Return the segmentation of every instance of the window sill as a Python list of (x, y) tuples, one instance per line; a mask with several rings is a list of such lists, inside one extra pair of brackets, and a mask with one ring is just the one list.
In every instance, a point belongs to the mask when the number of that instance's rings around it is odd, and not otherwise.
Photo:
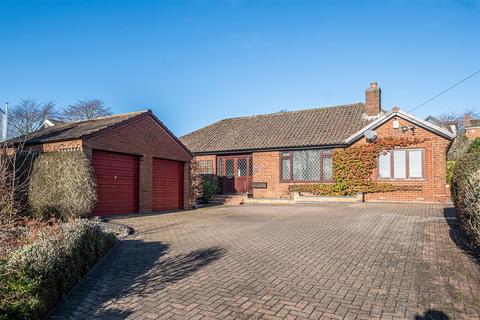
[(280, 180), (279, 183), (290, 183), (288, 184), (295, 183), (308, 183), (325, 184), (333, 184), (334, 182), (335, 181), (330, 181), (312, 180)]
[(418, 181), (425, 181), (428, 179), (424, 178), (377, 178), (378, 181), (384, 181), (399, 182), (403, 181), (408, 182), (413, 181), (411, 182)]

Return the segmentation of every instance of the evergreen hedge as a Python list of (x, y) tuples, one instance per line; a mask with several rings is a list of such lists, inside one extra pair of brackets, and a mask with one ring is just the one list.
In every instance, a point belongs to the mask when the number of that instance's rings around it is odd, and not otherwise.
[(456, 162), (451, 185), (452, 196), (462, 228), (463, 228), (470, 237), (474, 245), (480, 246), (480, 153), (471, 153), (464, 156)]
[(0, 320), (11, 319), (42, 319), (73, 287), (90, 268), (113, 247), (117, 240), (115, 235), (106, 231), (96, 222), (85, 219), (77, 219), (70, 222), (44, 228), (36, 237), (34, 241), (16, 250), (8, 256), (0, 258)]

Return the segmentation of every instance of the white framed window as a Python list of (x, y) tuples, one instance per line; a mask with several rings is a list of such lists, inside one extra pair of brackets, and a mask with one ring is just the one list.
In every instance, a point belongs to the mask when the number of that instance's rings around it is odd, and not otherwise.
[(382, 178), (391, 178), (391, 153), (389, 152), (384, 152), (386, 153), (381, 153), (379, 156), (379, 163), (378, 167), (379, 171), (379, 177)]
[(410, 150), (408, 154), (409, 156), (409, 161), (408, 165), (409, 171), (408, 176), (409, 174), (409, 178), (423, 178), (423, 154), (422, 150)]
[(405, 179), (407, 178), (406, 165), (407, 167), (406, 161), (407, 155), (406, 157), (407, 151), (405, 150), (394, 150), (393, 153), (393, 177), (396, 179)]
[(424, 149), (396, 149), (380, 153), (378, 160), (378, 179), (420, 179), (424, 178)]

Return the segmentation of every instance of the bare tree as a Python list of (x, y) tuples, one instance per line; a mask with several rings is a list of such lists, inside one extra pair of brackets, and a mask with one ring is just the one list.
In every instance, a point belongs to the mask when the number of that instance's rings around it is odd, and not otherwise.
[(32, 99), (22, 99), (19, 103), (11, 107), (9, 111), (8, 121), (9, 133), (9, 137), (12, 137), (29, 134), (39, 129), (43, 123), (47, 118), (56, 116), (55, 103), (51, 101), (50, 102), (42, 103)]
[(109, 108), (105, 106), (104, 102), (98, 99), (82, 99), (76, 103), (68, 106), (63, 109), (61, 113), (61, 119), (68, 121), (74, 121), (91, 119), (103, 116), (107, 116), (112, 114)]
[(467, 111), (457, 113), (455, 112), (443, 113), (435, 117), (444, 123), (451, 123), (455, 122), (457, 124), (458, 134), (462, 134), (464, 133), (465, 125), (465, 116), (466, 114), (470, 114), (470, 116), (476, 118), (476, 117), (480, 117), (480, 113), (475, 110), (469, 109), (465, 110)]
[(28, 149), (24, 148), (25, 140), (16, 143), (11, 143), (7, 141), (0, 143), (0, 226), (9, 225), (18, 219), (19, 215), (23, 215), (27, 213), (26, 195), (28, 184), (32, 170), (33, 161), (37, 154)]

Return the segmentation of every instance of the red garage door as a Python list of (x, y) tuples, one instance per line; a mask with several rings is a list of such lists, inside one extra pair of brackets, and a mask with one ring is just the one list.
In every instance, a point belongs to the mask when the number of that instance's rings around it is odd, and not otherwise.
[(153, 211), (184, 209), (184, 162), (162, 159), (154, 159), (153, 164)]
[(138, 158), (137, 156), (94, 150), (93, 151), (93, 166), (97, 181), (97, 203), (93, 214), (101, 215), (130, 213), (138, 212)]

